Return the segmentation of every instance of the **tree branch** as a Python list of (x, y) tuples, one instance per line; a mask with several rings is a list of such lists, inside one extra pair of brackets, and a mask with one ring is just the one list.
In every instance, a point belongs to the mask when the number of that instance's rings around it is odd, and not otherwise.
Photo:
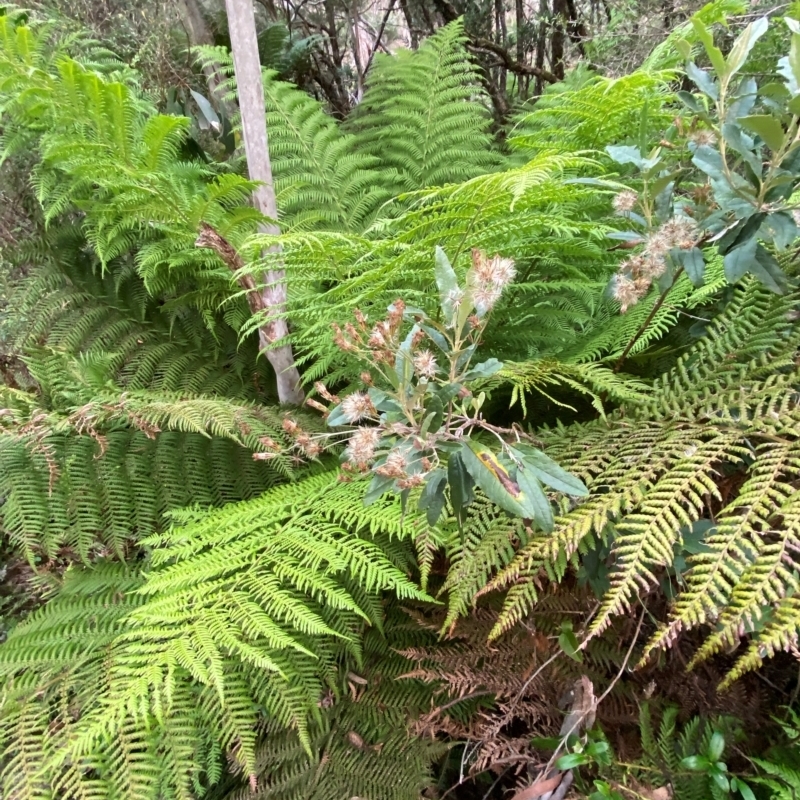
[(491, 52), (499, 57), (504, 67), (509, 71), (519, 75), (529, 75), (537, 77), (549, 83), (555, 83), (559, 80), (554, 74), (545, 69), (534, 66), (527, 65), (512, 58), (509, 52), (504, 48), (491, 40), (478, 37), (473, 37), (468, 45), (470, 49), (481, 51)]

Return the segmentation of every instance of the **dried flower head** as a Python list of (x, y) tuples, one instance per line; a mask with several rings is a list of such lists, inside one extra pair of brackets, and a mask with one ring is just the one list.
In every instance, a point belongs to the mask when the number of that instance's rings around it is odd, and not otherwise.
[(377, 428), (367, 427), (360, 427), (350, 438), (345, 453), (348, 460), (355, 465), (362, 466), (366, 465), (373, 461), (375, 456), (375, 452), (380, 440), (380, 434)]
[(717, 139), (716, 135), (713, 131), (705, 129), (700, 129), (691, 134), (689, 138), (697, 147), (705, 145), (710, 146), (716, 143)]
[(651, 280), (645, 276), (638, 276), (634, 281), (634, 286), (638, 296), (641, 299), (647, 294), (652, 284)]
[(318, 394), (323, 397), (326, 401), (335, 403), (339, 401), (338, 397), (332, 394), (322, 382), (318, 381), (319, 382), (315, 382), (314, 387)]
[(629, 307), (636, 304), (639, 300), (640, 296), (634, 281), (624, 275), (617, 274), (614, 279), (613, 296), (616, 301), (620, 303), (620, 309), (621, 313), (625, 313)]
[(432, 352), (426, 349), (419, 352), (414, 356), (413, 361), (415, 370), (420, 377), (425, 378), (431, 378), (435, 377), (437, 369), (437, 362)]
[(342, 402), (342, 413), (346, 421), (351, 424), (355, 423), (367, 416), (375, 415), (376, 411), (367, 393), (357, 392), (345, 398)]
[(665, 258), (672, 246), (671, 240), (660, 230), (648, 236), (645, 244), (644, 253), (647, 258)]
[(498, 288), (502, 288), (510, 284), (516, 276), (516, 268), (513, 260), (508, 258), (503, 258), (496, 255), (490, 261), (492, 281)]
[(671, 247), (679, 247), (683, 249), (689, 249), (694, 246), (697, 233), (697, 227), (695, 222), (687, 217), (673, 217), (663, 224), (658, 233), (665, 238)]
[(614, 211), (618, 214), (625, 214), (631, 212), (636, 206), (638, 202), (638, 194), (631, 190), (623, 190), (613, 198), (612, 204)]
[(643, 256), (637, 255), (631, 257), (620, 263), (618, 270), (621, 273), (634, 277), (634, 278), (639, 275), (644, 267), (646, 260)]
[(283, 419), (282, 424), (283, 430), (288, 434), (295, 437), (303, 433), (302, 429), (295, 421), (288, 417)]
[(347, 338), (346, 338), (338, 324), (334, 323), (333, 322), (332, 327), (334, 331), (334, 342), (335, 346), (344, 352), (353, 352), (357, 350), (357, 347)]
[(489, 259), (483, 251), (472, 250), (473, 268), (473, 281), (478, 287), (491, 284), (500, 289), (511, 283), (516, 275), (514, 260), (495, 255)]
[(406, 469), (407, 467), (407, 461), (405, 455), (398, 450), (393, 450), (388, 455), (384, 464), (377, 468), (375, 472), (383, 477), (399, 478), (403, 478), (407, 477)]
[(306, 456), (310, 458), (315, 458), (323, 451), (320, 445), (312, 439), (310, 435), (303, 433), (297, 437), (295, 444), (298, 449)]
[(459, 308), (463, 301), (464, 295), (465, 294), (463, 290), (457, 287), (450, 290), (447, 294), (446, 299), (452, 306), (455, 309)]
[(473, 293), (474, 302), (479, 315), (484, 315), (491, 311), (501, 296), (501, 289), (494, 284), (483, 284), (474, 288)]
[(646, 278), (651, 281), (663, 275), (666, 269), (666, 261), (662, 258), (650, 257), (643, 260), (642, 268), (639, 271), (639, 276)]
[(390, 346), (391, 342), (391, 333), (390, 326), (386, 320), (376, 323), (371, 332), (368, 342), (368, 347), (375, 349), (381, 349)]

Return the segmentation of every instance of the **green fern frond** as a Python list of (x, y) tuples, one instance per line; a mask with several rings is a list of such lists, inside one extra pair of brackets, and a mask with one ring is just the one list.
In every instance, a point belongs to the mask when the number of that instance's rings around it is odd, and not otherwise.
[(466, 50), (463, 21), (448, 24), (427, 39), (416, 52), (400, 51), (392, 56), (377, 54), (367, 80), (367, 91), (352, 117), (350, 128), (355, 132), (357, 148), (373, 156), (386, 171), (397, 174), (397, 190), (407, 191), (469, 179), (499, 165), (500, 160), (492, 145), (488, 99), (482, 89), (477, 69)]

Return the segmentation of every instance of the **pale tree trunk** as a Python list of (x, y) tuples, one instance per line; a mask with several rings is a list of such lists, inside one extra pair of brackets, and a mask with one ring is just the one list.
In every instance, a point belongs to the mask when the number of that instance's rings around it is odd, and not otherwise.
[[(250, 179), (261, 183), (254, 193), (254, 203), (257, 209), (272, 221), (261, 226), (262, 233), (276, 235), (280, 233), (277, 223), (277, 205), (268, 147), (266, 115), (254, 13), (252, 0), (226, 0), (226, 5), (238, 92), (243, 137)], [(260, 300), (269, 316), (267, 322), (259, 330), (260, 342), (276, 374), (279, 402), (300, 405), (304, 398), (290, 343), (276, 344), (288, 336), (288, 327), (285, 317), (287, 294), (284, 269), (273, 269), (265, 274), (265, 288), (260, 290)]]

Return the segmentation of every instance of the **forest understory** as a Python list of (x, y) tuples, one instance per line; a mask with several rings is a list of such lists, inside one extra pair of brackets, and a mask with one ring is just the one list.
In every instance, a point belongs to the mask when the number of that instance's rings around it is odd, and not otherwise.
[(17, 800), (798, 800), (800, 789), (800, 3), (573, 0), (140, 0), (35, 0), (0, 10), (0, 798)]

